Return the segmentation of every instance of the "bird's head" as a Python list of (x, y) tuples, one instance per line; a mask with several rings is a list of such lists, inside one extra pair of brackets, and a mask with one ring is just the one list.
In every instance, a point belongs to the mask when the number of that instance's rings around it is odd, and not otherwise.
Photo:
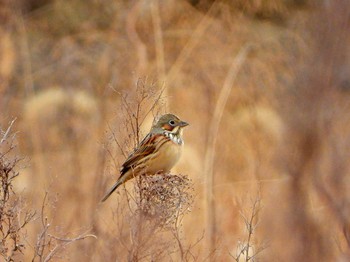
[(158, 119), (152, 127), (152, 131), (165, 132), (163, 131), (168, 132), (176, 134), (178, 134), (181, 132), (182, 128), (188, 125), (190, 125), (186, 122), (181, 120), (176, 116), (172, 114), (164, 114)]

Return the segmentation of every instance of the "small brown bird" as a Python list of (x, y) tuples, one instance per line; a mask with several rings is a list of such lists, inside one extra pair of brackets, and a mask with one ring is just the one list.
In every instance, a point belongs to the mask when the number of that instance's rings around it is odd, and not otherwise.
[(181, 155), (182, 149), (184, 142), (182, 136), (184, 127), (188, 125), (188, 123), (180, 120), (178, 117), (172, 114), (166, 114), (161, 116), (157, 122), (152, 127), (150, 131), (146, 136), (128, 157), (120, 169), (120, 177), (110, 190), (106, 194), (101, 201), (104, 201), (122, 184), (136, 176), (144, 174), (148, 174), (150, 175), (162, 172), (169, 172), (179, 159)]

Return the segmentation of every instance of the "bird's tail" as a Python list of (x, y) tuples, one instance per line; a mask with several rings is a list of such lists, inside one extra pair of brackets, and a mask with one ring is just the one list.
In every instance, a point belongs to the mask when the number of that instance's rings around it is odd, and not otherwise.
[(111, 194), (123, 183), (123, 179), (118, 179), (118, 180), (113, 186), (106, 194), (102, 199), (101, 202), (103, 202), (108, 199)]

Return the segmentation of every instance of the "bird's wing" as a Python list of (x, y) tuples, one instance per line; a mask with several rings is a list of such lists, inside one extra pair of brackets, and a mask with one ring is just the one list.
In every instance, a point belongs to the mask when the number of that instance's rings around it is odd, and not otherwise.
[(142, 164), (142, 160), (147, 160), (149, 155), (156, 153), (160, 146), (170, 140), (170, 139), (165, 136), (161, 134), (154, 134), (150, 133), (143, 139), (135, 150), (131, 153), (123, 164), (120, 170), (120, 177), (110, 190), (106, 194), (101, 201), (103, 202), (122, 184), (131, 177), (126, 177), (126, 173), (131, 169), (137, 168), (137, 166)]
[(162, 143), (158, 143), (163, 140), (163, 143), (170, 140), (168, 138), (161, 134), (152, 134), (150, 133), (143, 139), (135, 150), (131, 153), (123, 164), (120, 170), (121, 177), (122, 176), (128, 171), (133, 168), (135, 168), (140, 161), (141, 160), (147, 156), (154, 153), (159, 147)]

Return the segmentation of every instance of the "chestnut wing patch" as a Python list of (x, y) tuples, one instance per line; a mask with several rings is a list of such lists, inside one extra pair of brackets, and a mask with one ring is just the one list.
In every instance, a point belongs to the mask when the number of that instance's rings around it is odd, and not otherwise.
[(138, 147), (132, 152), (123, 164), (120, 171), (121, 175), (121, 176), (131, 169), (134, 168), (139, 161), (146, 156), (153, 153), (156, 149), (156, 142), (158, 137), (163, 135), (159, 134), (148, 134), (140, 143)]

